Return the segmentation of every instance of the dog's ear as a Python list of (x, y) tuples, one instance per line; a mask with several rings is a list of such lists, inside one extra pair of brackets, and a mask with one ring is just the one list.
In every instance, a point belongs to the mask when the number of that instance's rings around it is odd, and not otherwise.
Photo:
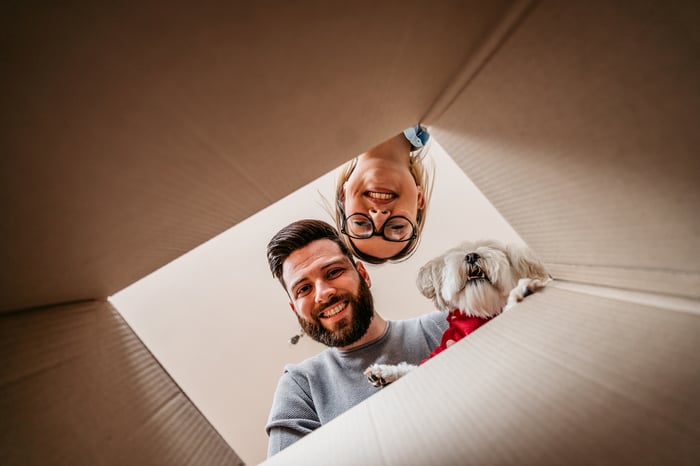
[(418, 289), (426, 298), (431, 299), (435, 298), (436, 290), (434, 280), (433, 278), (434, 274), (434, 261), (430, 261), (420, 268), (417, 278), (416, 283)]
[(416, 282), (418, 289), (426, 298), (431, 299), (438, 308), (442, 308), (442, 300), (439, 293), (442, 280), (442, 259), (438, 258), (430, 261), (420, 268)]
[(544, 280), (550, 278), (550, 276), (541, 262), (530, 248), (526, 246), (517, 244), (509, 244), (506, 248), (507, 253), (512, 266), (518, 274), (520, 278), (538, 278)]

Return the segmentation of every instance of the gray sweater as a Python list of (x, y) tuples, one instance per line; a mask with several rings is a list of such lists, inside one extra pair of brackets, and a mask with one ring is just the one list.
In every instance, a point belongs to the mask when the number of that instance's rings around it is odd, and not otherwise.
[(280, 451), (380, 390), (371, 385), (363, 373), (365, 369), (373, 363), (394, 364), (405, 361), (411, 364), (418, 364), (430, 355), (431, 351), (440, 344), (442, 334), (448, 326), (445, 313), (437, 311), (416, 318), (398, 321), (387, 321), (386, 331), (377, 340), (347, 351), (329, 348), (299, 364), (286, 364), (275, 393), (266, 429), (269, 436), (268, 457)]

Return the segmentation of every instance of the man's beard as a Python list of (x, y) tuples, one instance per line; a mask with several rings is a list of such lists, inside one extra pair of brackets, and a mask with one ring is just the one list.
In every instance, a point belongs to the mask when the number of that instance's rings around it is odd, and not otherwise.
[[(343, 347), (356, 342), (366, 333), (368, 329), (374, 314), (373, 303), (373, 299), (368, 285), (365, 280), (361, 279), (357, 295), (357, 297), (350, 297), (348, 305), (352, 307), (352, 315), (338, 322), (335, 330), (329, 330), (324, 327), (318, 317), (313, 317), (312, 320), (306, 320), (297, 314), (298, 321), (304, 332), (316, 341), (330, 347)], [(347, 297), (337, 297), (325, 306), (324, 308), (332, 307)]]

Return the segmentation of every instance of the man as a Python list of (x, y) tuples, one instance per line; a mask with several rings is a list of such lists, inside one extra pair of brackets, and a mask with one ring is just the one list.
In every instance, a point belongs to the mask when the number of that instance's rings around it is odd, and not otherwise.
[(370, 278), (363, 264), (356, 262), (337, 232), (331, 225), (319, 220), (302, 220), (293, 223), (279, 231), (268, 244), (267, 257), (273, 276), (279, 279), (290, 300), (290, 306), (305, 333), (329, 348), (299, 364), (287, 364), (277, 387), (266, 429), (269, 436), (268, 457), (273, 455), (378, 391), (362, 372), (373, 363), (395, 364), (404, 361), (415, 364), (428, 357), (431, 351), (439, 344), (447, 323), (444, 315), (437, 311), (412, 319), (400, 321), (386, 321), (374, 310)]

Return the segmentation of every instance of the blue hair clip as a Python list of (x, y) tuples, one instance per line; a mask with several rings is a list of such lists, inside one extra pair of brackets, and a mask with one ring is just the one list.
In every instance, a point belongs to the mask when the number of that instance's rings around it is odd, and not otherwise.
[(406, 138), (411, 144), (411, 151), (417, 150), (425, 146), (430, 137), (428, 131), (420, 125), (416, 125), (416, 126), (405, 129), (403, 133)]

